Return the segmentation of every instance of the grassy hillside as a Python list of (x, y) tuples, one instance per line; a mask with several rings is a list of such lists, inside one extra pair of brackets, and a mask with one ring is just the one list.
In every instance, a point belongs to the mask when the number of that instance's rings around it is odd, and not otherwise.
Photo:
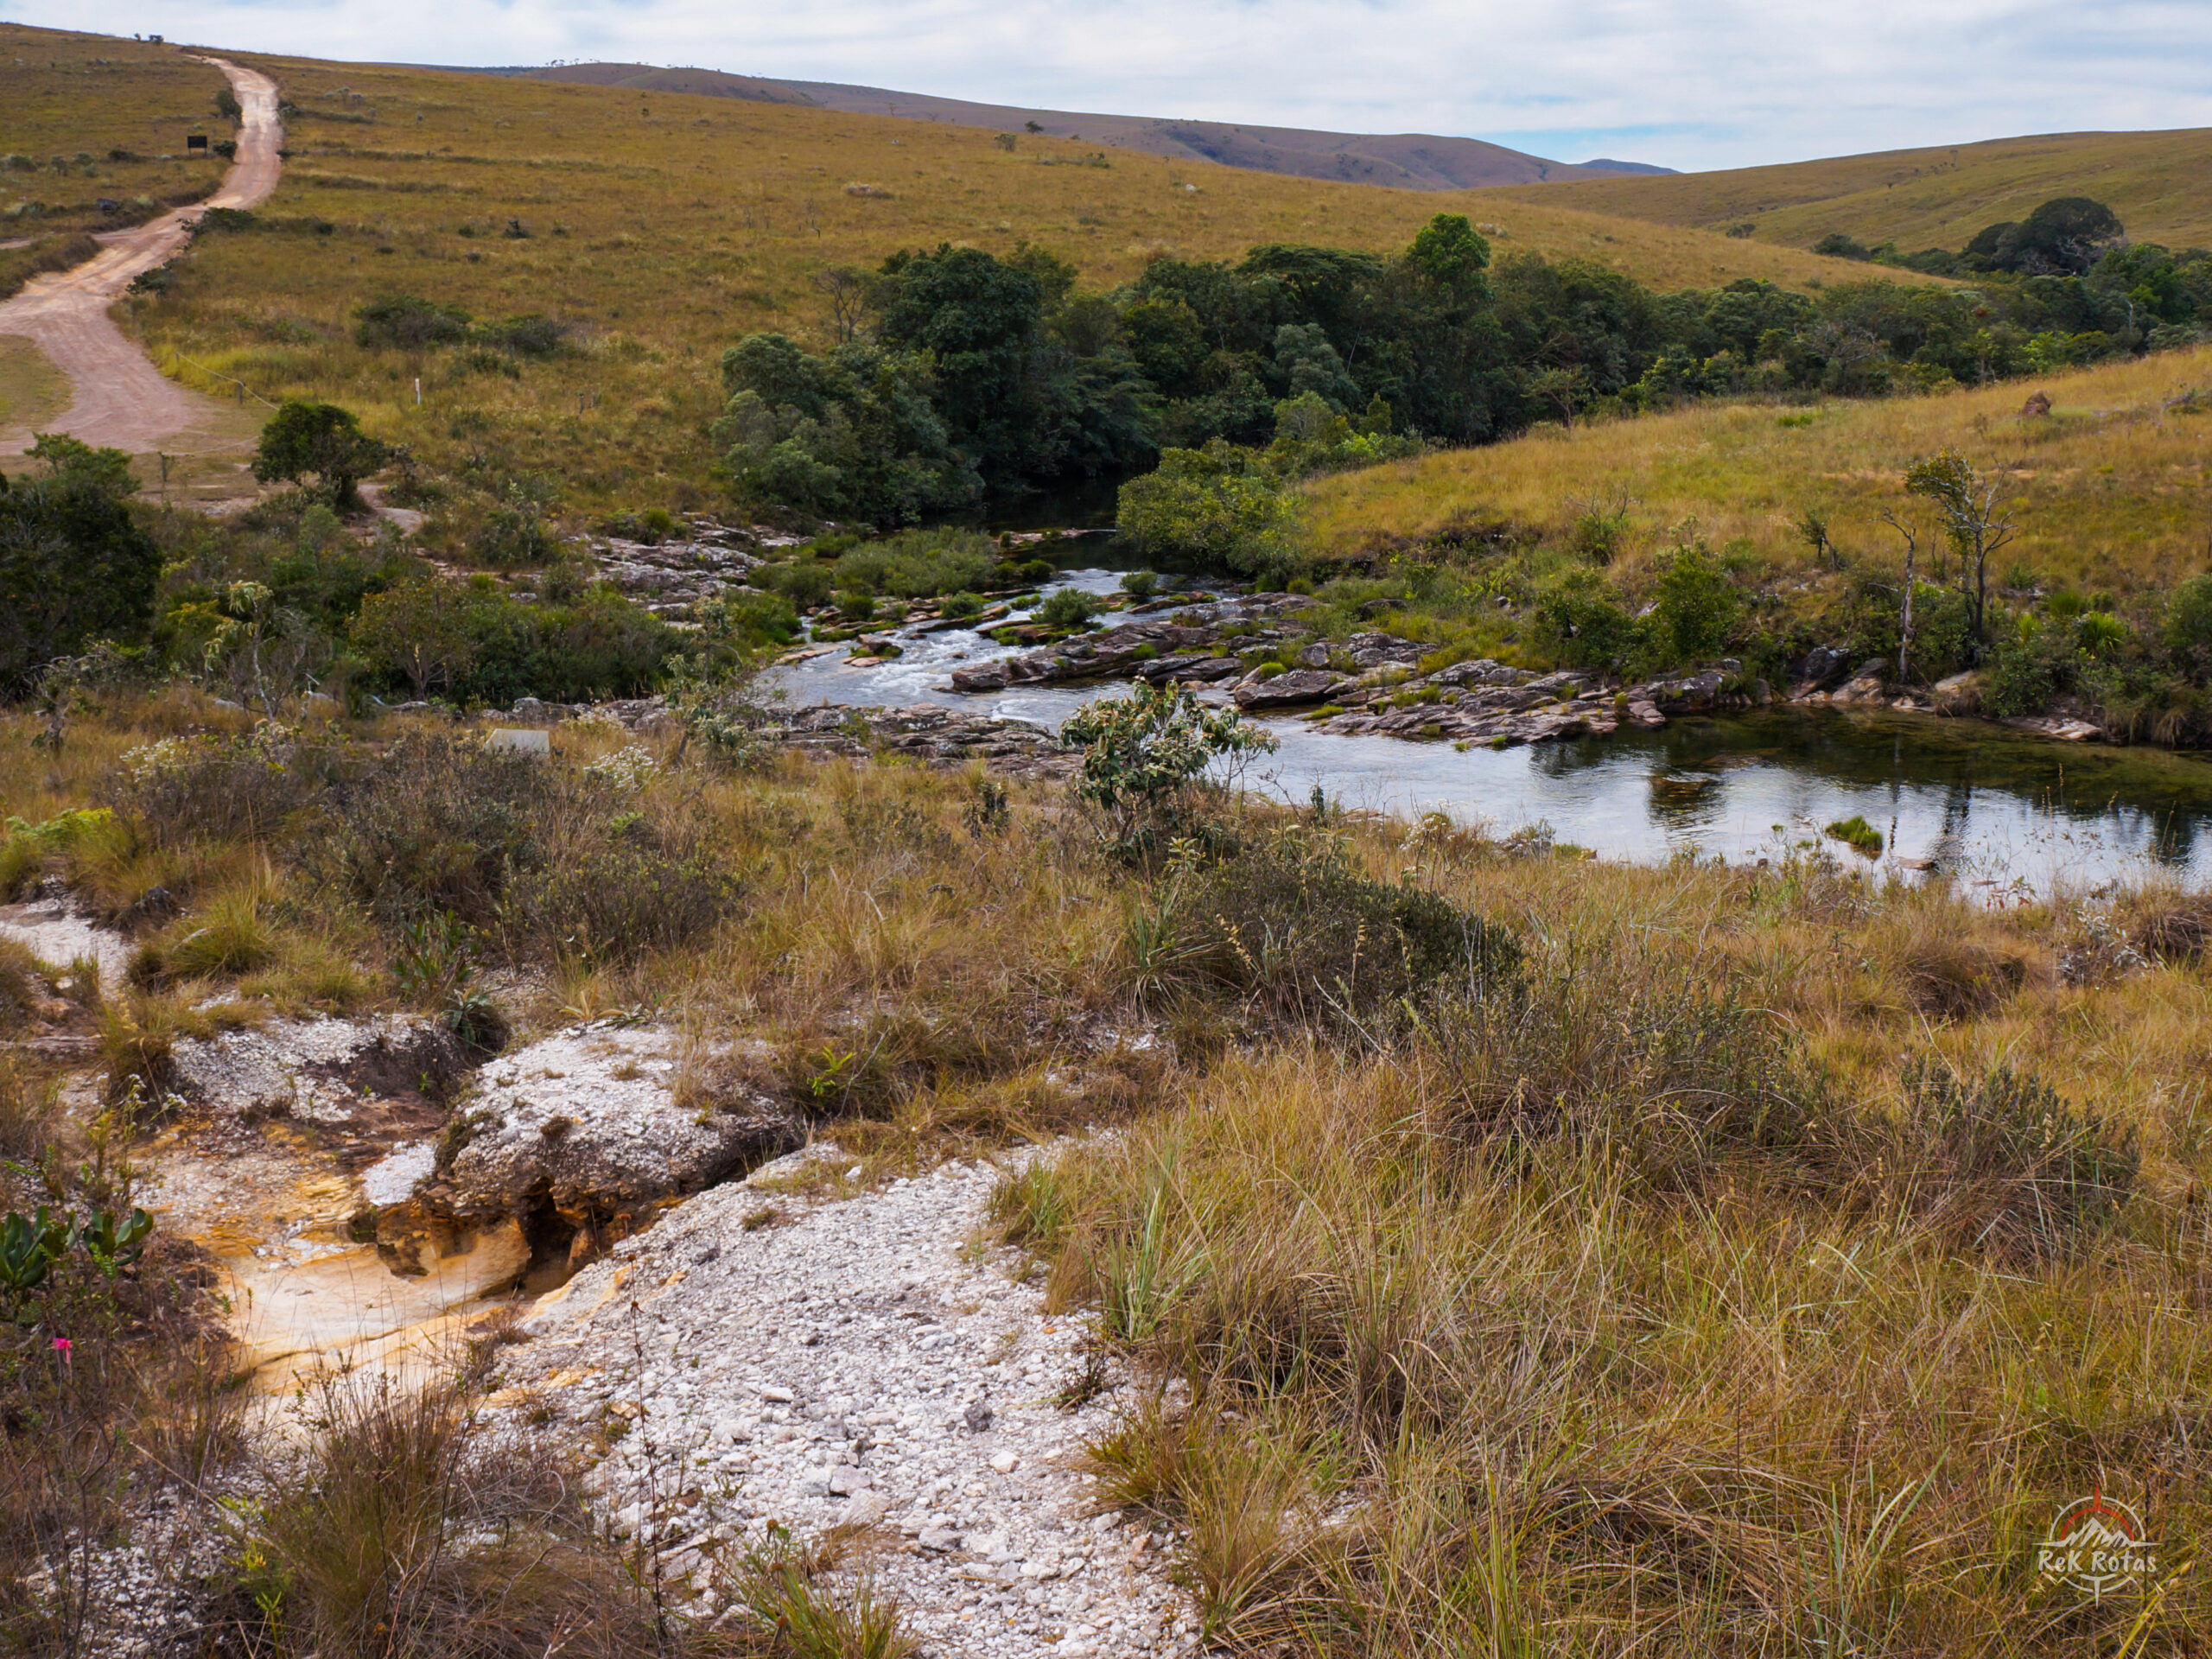
[[(334, 397), (358, 408), (379, 435), (411, 444), (433, 467), (558, 473), (572, 505), (682, 505), (702, 493), (709, 457), (702, 426), (720, 405), (713, 370), (723, 347), (747, 331), (770, 327), (824, 340), (830, 307), (813, 281), (828, 266), (875, 264), (894, 249), (953, 241), (1005, 253), (1027, 238), (1073, 262), (1094, 288), (1132, 278), (1155, 252), (1226, 258), (1262, 241), (1296, 240), (1373, 248), (1401, 247), (1433, 213), (1472, 200), (1499, 232), (1499, 248), (1589, 255), (1666, 289), (1764, 275), (1800, 286), (1856, 273), (1853, 266), (1722, 238), (1530, 203), (1501, 213), (1489, 199), (1320, 183), (1103, 151), (1076, 143), (1024, 137), (1011, 152), (973, 129), (768, 105), (411, 69), (248, 59), (276, 77), (290, 103), (286, 179), (252, 229), (207, 232), (161, 296), (127, 301), (126, 319), (164, 362), (181, 353), (272, 400), (296, 394)], [(486, 317), (545, 312), (569, 327), (572, 349), (541, 360), (441, 353), (436, 367), (352, 344), (354, 308), (385, 291), (412, 293)]]
[(30, 276), (89, 257), (86, 232), (134, 224), (211, 193), (219, 181), (225, 162), (205, 152), (187, 156), (186, 140), (190, 133), (226, 139), (232, 127), (217, 115), (213, 99), (226, 85), (219, 71), (164, 45), (0, 24), (0, 297), (14, 292)]
[(1806, 248), (1828, 232), (1843, 232), (1870, 245), (1891, 238), (1905, 252), (1934, 246), (1955, 249), (1989, 224), (2020, 218), (2044, 200), (2067, 194), (2087, 194), (2115, 208), (2133, 238), (2179, 248), (2212, 245), (2212, 197), (2202, 186), (2212, 156), (2212, 129), (2158, 132), (2059, 134), (1660, 178), (1598, 180), (1496, 190), (1488, 195), (1720, 232), (1745, 225), (1757, 241)]
[(1507, 519), (1563, 543), (1593, 504), (1624, 503), (1630, 525), (1620, 562), (1627, 566), (1674, 544), (1677, 530), (1690, 526), (1717, 547), (1734, 544), (1770, 565), (1802, 569), (1808, 555), (1791, 524), (1809, 506), (1826, 513), (1839, 547), (1888, 559), (1897, 541), (1879, 522), (1883, 509), (1904, 506), (1899, 475), (1913, 461), (1948, 445), (2005, 479), (2021, 532), (2006, 561), (2031, 568), (2040, 579), (2116, 593), (2166, 588), (2212, 563), (2212, 503), (2203, 398), (2171, 409), (2168, 402), (2212, 380), (2212, 349), (2198, 349), (2063, 374), (2040, 384), (2055, 400), (2050, 418), (2019, 416), (2029, 386), (2020, 382), (1934, 397), (1832, 403), (1803, 410), (1753, 404), (1713, 404), (1566, 432), (1556, 428), (1483, 450), (1453, 452), (1314, 481), (1306, 492), (1317, 549), (1341, 557), (1435, 535), (1457, 522)]

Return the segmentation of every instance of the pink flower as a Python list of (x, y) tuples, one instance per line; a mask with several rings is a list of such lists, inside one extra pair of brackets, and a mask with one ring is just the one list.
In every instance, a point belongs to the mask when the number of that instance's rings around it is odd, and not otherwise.
[(52, 1339), (52, 1346), (65, 1363), (71, 1360), (73, 1344), (70, 1338), (58, 1337)]

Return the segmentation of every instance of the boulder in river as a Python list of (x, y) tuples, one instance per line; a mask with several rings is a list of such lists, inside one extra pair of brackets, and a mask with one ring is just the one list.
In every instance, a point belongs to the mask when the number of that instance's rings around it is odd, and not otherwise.
[(1240, 709), (1249, 710), (1294, 707), (1325, 701), (1332, 688), (1340, 683), (1340, 677), (1328, 671), (1300, 670), (1282, 673), (1269, 679), (1239, 683), (1231, 695)]

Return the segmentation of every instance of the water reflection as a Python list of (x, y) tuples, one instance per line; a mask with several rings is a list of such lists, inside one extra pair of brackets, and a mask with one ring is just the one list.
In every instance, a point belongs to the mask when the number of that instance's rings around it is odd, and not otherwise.
[[(1318, 734), (1294, 717), (1268, 720), (1281, 747), (1245, 770), (1244, 785), (1302, 804), (1318, 785), (1343, 805), (1411, 817), (1435, 808), (1507, 831), (1542, 820), (1560, 838), (1611, 857), (1649, 861), (1691, 851), (1743, 861), (1820, 838), (1825, 824), (1859, 815), (1885, 835), (1884, 868), (1899, 873), (1935, 867), (1970, 883), (2085, 886), (2158, 867), (2198, 882), (2212, 879), (2212, 765), (2193, 757), (2063, 746), (1978, 722), (1938, 721), (1895, 715), (1775, 709), (1721, 718), (1680, 720), (1660, 730), (1502, 751)], [(849, 703), (939, 702), (1055, 727), (1084, 702), (1122, 686), (1026, 687), (974, 698), (949, 691), (950, 668), (1003, 653), (1003, 647), (969, 630), (906, 637), (906, 656), (876, 670), (846, 670), (837, 656), (779, 671), (795, 701)], [(1118, 580), (1115, 572), (1068, 572), (1071, 584), (1105, 592)]]

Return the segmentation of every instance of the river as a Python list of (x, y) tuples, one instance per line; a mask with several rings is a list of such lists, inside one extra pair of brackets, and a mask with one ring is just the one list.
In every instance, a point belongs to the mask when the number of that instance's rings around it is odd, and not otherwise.
[[(1657, 861), (1687, 855), (1744, 862), (1777, 857), (1836, 820), (1862, 816), (1886, 841), (1878, 868), (1908, 878), (1930, 868), (1992, 892), (2082, 890), (2160, 873), (2198, 884), (2212, 880), (2212, 764), (2194, 756), (2060, 744), (1986, 722), (1893, 714), (1779, 707), (1726, 716), (1680, 718), (1661, 729), (1501, 750), (1317, 733), (1294, 716), (1263, 720), (1281, 747), (1245, 770), (1244, 786), (1303, 804), (1319, 785), (1332, 804), (1411, 817), (1434, 810), (1502, 834), (1546, 824), (1555, 839), (1612, 859)], [(794, 702), (849, 705), (937, 703), (1056, 728), (1077, 707), (1124, 685), (1019, 686), (995, 694), (964, 695), (949, 690), (951, 668), (1013, 653), (985, 635), (959, 629), (899, 636), (905, 655), (874, 668), (847, 668), (837, 654), (775, 670), (776, 681)], [(1113, 592), (1118, 570), (1065, 571), (1058, 584)]]

